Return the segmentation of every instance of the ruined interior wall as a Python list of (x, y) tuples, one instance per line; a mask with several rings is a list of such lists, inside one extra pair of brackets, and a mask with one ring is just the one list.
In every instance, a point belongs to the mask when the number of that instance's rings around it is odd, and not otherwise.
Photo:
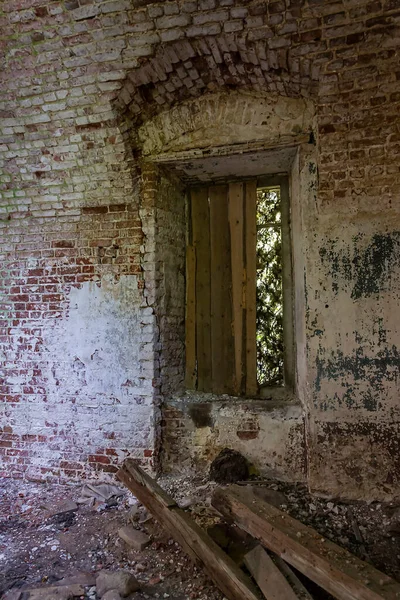
[[(136, 188), (135, 158), (131, 153), (120, 111), (128, 110), (135, 126), (175, 104), (212, 92), (236, 88), (314, 101), (318, 124), (314, 132), (318, 154), (319, 187), (303, 227), (308, 249), (304, 258), (307, 311), (305, 354), (308, 373), (304, 388), (308, 482), (314, 491), (352, 496), (391, 497), (398, 488), (398, 330), (394, 315), (398, 309), (399, 129), (400, 81), (398, 63), (400, 6), (397, 0), (277, 1), (239, 0), (185, 0), (151, 3), (139, 9), (125, 0), (96, 2), (28, 0), (3, 2), (0, 16), (5, 62), (1, 74), (1, 278), (1, 455), (4, 475), (85, 476), (94, 468), (114, 468), (108, 462), (119, 460), (128, 452), (151, 462), (155, 444), (153, 381), (158, 358), (151, 332), (158, 319), (148, 286), (156, 272), (150, 237), (157, 230), (153, 211), (148, 211)], [(251, 122), (251, 113), (242, 116), (244, 127)], [(105, 370), (107, 381), (97, 382)]]
[[(398, 181), (398, 156), (393, 155), (393, 141), (398, 134), (389, 133), (394, 116), (387, 107), (388, 113), (379, 124), (370, 113), (361, 134), (352, 132), (349, 152), (330, 153), (328, 165), (322, 168), (321, 182), (324, 187), (333, 176), (338, 178), (335, 189), (321, 195), (319, 223), (324, 236), (316, 245), (311, 245), (309, 258), (314, 266), (307, 277), (310, 291), (308, 328), (312, 389), (310, 393), (310, 479), (312, 487), (334, 495), (338, 488), (352, 487), (354, 497), (362, 497), (366, 489), (371, 497), (398, 497), (400, 474), (398, 456), (400, 445), (399, 381), (398, 377), (400, 328), (397, 317), (400, 306), (399, 186)], [(346, 164), (350, 156), (351, 165)]]
[(143, 299), (145, 316), (141, 320), (142, 343), (138, 351), (142, 364), (148, 367), (147, 383), (152, 389), (152, 433), (153, 443), (152, 454), (154, 467), (159, 467), (159, 457), (161, 438), (161, 424), (162, 418), (161, 407), (164, 397), (182, 390), (184, 375), (185, 281), (185, 226), (185, 190), (180, 181), (166, 171), (149, 162), (143, 162), (141, 166), (142, 180), (142, 199), (140, 213), (143, 230), (142, 265), (144, 282)]
[[(399, 120), (398, 116), (400, 97), (399, 78), (390, 70), (399, 45), (399, 19), (398, 4), (383, 3), (384, 16), (368, 16), (365, 29), (359, 25), (357, 48), (351, 45), (336, 52), (339, 71), (330, 75), (320, 89), (319, 109), (319, 184), (316, 209), (317, 217), (313, 233), (309, 240), (307, 287), (308, 316), (307, 320), (308, 360), (310, 367), (309, 422), (309, 480), (311, 489), (334, 495), (344, 489), (349, 497), (399, 498), (400, 467), (398, 458), (399, 446), (399, 381), (398, 377), (400, 329), (398, 319), (400, 290), (399, 267), (400, 253), (399, 236), (400, 187)], [(356, 7), (357, 15), (366, 8)]]

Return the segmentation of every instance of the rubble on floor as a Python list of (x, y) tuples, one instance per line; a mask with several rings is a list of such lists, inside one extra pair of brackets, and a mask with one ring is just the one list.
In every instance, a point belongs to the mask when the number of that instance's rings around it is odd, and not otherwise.
[[(400, 600), (400, 583), (343, 547), (329, 540), (317, 531), (260, 497), (257, 482), (243, 482), (244, 485), (217, 486), (212, 496), (211, 506), (230, 523), (239, 526), (249, 537), (254, 547), (245, 554), (238, 564), (184, 511), (179, 507), (175, 499), (171, 496), (132, 459), (126, 459), (117, 474), (117, 478), (146, 506), (163, 526), (179, 543), (188, 555), (201, 564), (219, 589), (231, 600), (258, 600), (261, 590), (266, 600), (298, 600), (306, 594), (309, 598), (313, 583), (318, 585), (316, 598), (330, 598), (329, 593), (339, 600), (369, 599), (384, 600)], [(358, 525), (353, 520), (353, 527), (360, 536)], [(241, 563), (245, 565), (252, 576), (248, 577)], [(303, 580), (299, 579), (293, 568), (297, 569)], [(282, 570), (281, 558), (285, 564)]]
[[(316, 530), (326, 538), (346, 548), (361, 559), (368, 560), (376, 567), (396, 579), (400, 580), (400, 505), (393, 503), (371, 502), (342, 502), (338, 500), (318, 498), (311, 495), (303, 484), (296, 484), (279, 481), (275, 479), (262, 479), (254, 477), (240, 485), (250, 485), (260, 497)], [(174, 497), (179, 505), (193, 495), (193, 490), (196, 489), (197, 499), (192, 498), (193, 503), (189, 510), (198, 520), (205, 529), (210, 525), (209, 512), (213, 490), (217, 487), (215, 483), (206, 479), (197, 486), (197, 479), (187, 475), (178, 477), (160, 477), (158, 482), (165, 491)], [(360, 533), (356, 533), (355, 523)]]
[[(0, 594), (8, 591), (7, 600), (20, 600), (17, 595), (20, 590), (41, 587), (41, 599), (45, 600), (44, 591), (59, 585), (82, 585), (84, 592), (82, 596), (89, 600), (100, 600), (96, 586), (96, 576), (103, 570), (117, 572), (127, 570), (137, 581), (141, 589), (131, 594), (132, 600), (162, 599), (181, 600), (222, 600), (223, 596), (200, 570), (196, 568), (178, 546), (129, 492), (123, 490), (123, 495), (104, 497), (80, 504), (82, 485), (65, 486), (5, 480), (0, 482)], [(302, 522), (315, 528), (320, 534), (344, 547), (392, 577), (400, 579), (400, 509), (397, 505), (377, 503), (346, 503), (315, 498), (309, 495), (303, 486), (268, 480), (253, 479), (248, 482), (260, 496)], [(210, 502), (216, 484), (203, 477), (164, 477), (159, 480), (160, 485), (193, 517), (200, 526), (212, 535), (216, 526), (225, 527)], [(149, 537), (151, 543), (142, 550), (136, 550), (125, 542), (117, 533), (127, 525)], [(117, 598), (115, 590), (108, 590), (105, 600)], [(231, 525), (228, 543), (233, 529), (241, 537), (241, 530)], [(315, 590), (314, 598), (329, 598)], [(228, 552), (237, 553), (237, 545), (233, 544)], [(222, 546), (220, 531), (218, 543)]]
[[(115, 572), (128, 571), (138, 582), (140, 589), (128, 596), (135, 600), (162, 599), (179, 600), (222, 600), (222, 596), (200, 569), (195, 567), (177, 545), (129, 492), (123, 489), (115, 501), (115, 496), (106, 503), (104, 497), (80, 504), (82, 485), (52, 485), (3, 479), (0, 483), (0, 597), (6, 600), (28, 600), (27, 591), (36, 588), (42, 600), (51, 600), (46, 592), (54, 593), (54, 586), (64, 587), (53, 597), (59, 599), (63, 593), (68, 594), (70, 585), (80, 585), (83, 589), (82, 597), (89, 600), (101, 600), (96, 585), (96, 576), (103, 570)], [(151, 543), (141, 551), (137, 551), (122, 540), (118, 533), (120, 529), (129, 525), (148, 537)], [(110, 590), (105, 600), (111, 600), (115, 595), (115, 590)], [(19, 591), (24, 591), (24, 597), (18, 597)]]

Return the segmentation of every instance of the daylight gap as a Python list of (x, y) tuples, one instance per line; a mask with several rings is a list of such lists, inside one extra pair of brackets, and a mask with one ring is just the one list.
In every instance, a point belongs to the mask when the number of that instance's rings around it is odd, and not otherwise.
[(257, 303), (256, 308), (257, 330), (257, 378), (260, 386), (282, 386), (284, 382), (284, 352), (283, 319), (282, 259), (282, 241), (281, 200), (280, 185), (271, 187), (262, 187), (257, 190)]

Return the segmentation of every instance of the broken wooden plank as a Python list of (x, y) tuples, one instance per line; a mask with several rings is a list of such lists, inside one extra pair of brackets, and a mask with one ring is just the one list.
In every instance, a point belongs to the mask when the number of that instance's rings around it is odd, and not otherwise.
[(223, 184), (209, 187), (210, 207), (211, 278), (211, 332), (212, 378), (212, 391), (217, 394), (227, 393), (231, 395), (234, 391), (233, 379), (234, 365), (234, 342), (232, 328), (232, 299), (231, 290), (232, 286), (230, 236), (228, 217), (228, 187)]
[(191, 389), (196, 389), (196, 254), (194, 245), (188, 245), (186, 251), (186, 316), (185, 320), (186, 338), (185, 351), (186, 359), (185, 382), (186, 388)]
[(289, 584), (283, 575), (262, 546), (258, 545), (245, 555), (244, 561), (251, 574), (267, 600), (299, 600)]
[(246, 332), (245, 336), (246, 344), (246, 395), (251, 396), (256, 395), (258, 391), (257, 378), (257, 349), (256, 326), (256, 300), (257, 278), (257, 226), (256, 217), (257, 195), (257, 185), (255, 180), (246, 182), (245, 189), (245, 233), (246, 255), (246, 291), (245, 296), (246, 318)]
[[(126, 483), (126, 479), (134, 481), (136, 485), (143, 489), (143, 495), (146, 488), (149, 493), (153, 495), (157, 498), (157, 502), (168, 508), (178, 506), (174, 499), (164, 492), (162, 488), (142, 469), (137, 465), (133, 459), (126, 459), (122, 468), (117, 474), (117, 477), (130, 489), (128, 484)], [(120, 474), (126, 478), (124, 479), (120, 478)], [(142, 502), (145, 506), (147, 505), (143, 502)]]
[(248, 494), (245, 488), (237, 486), (231, 486), (225, 489), (216, 488), (212, 500), (212, 505), (227, 518), (233, 521), (271, 550), (309, 578), (340, 600), (400, 600), (400, 583), (357, 558), (349, 552), (323, 537), (313, 529), (306, 526), (282, 511), (260, 499)]
[(192, 188), (190, 195), (191, 199), (192, 231), (193, 243), (196, 254), (196, 278), (195, 282), (196, 290), (196, 345), (197, 367), (197, 390), (210, 392), (212, 383), (211, 348), (211, 293), (210, 276), (211, 262), (210, 239), (210, 213), (207, 187)]
[(239, 395), (243, 392), (242, 385), (244, 371), (243, 348), (244, 333), (243, 322), (243, 313), (244, 309), (243, 302), (244, 280), (243, 282), (244, 264), (244, 203), (243, 199), (244, 189), (243, 183), (229, 183), (228, 201), (229, 221), (231, 245), (232, 296), (232, 308), (233, 324), (235, 369), (234, 386), (234, 393)]
[(229, 600), (259, 600), (259, 596), (251, 581), (203, 530), (181, 509), (177, 505), (173, 499), (167, 496), (157, 483), (153, 480), (131, 459), (127, 459), (117, 474), (118, 479), (124, 483), (140, 501), (169, 532), (189, 555), (198, 563), (202, 564), (210, 577), (218, 587)]
[(288, 564), (278, 556), (274, 555), (273, 559), (276, 565), (281, 572), (286, 578), (290, 584), (300, 600), (313, 600), (312, 596)]

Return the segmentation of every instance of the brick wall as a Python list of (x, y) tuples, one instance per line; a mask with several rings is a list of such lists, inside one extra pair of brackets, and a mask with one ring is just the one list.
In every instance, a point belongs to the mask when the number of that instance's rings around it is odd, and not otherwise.
[[(138, 136), (138, 126), (165, 109), (207, 93), (236, 89), (256, 93), (308, 98), (317, 108), (318, 130), (313, 133), (318, 148), (319, 187), (308, 223), (307, 271), (309, 391), (309, 470), (312, 487), (329, 493), (349, 484), (382, 495), (392, 493), (400, 474), (392, 457), (398, 422), (398, 385), (394, 373), (397, 365), (399, 273), (398, 223), (399, 203), (399, 127), (400, 79), (398, 63), (400, 8), (399, 0), (275, 0), (188, 0), (165, 2), (5, 0), (0, 15), (4, 64), (0, 77), (0, 159), (2, 167), (0, 210), (1, 398), (3, 475), (45, 477), (86, 476), (93, 467), (109, 469), (130, 451), (143, 460), (151, 460), (156, 444), (154, 404), (159, 394), (153, 339), (145, 327), (154, 328), (161, 315), (151, 292), (156, 272), (150, 248), (158, 229), (141, 193), (138, 155), (145, 141)], [(349, 436), (358, 440), (359, 455), (350, 461)], [(326, 465), (326, 443), (332, 452), (332, 462)]]

